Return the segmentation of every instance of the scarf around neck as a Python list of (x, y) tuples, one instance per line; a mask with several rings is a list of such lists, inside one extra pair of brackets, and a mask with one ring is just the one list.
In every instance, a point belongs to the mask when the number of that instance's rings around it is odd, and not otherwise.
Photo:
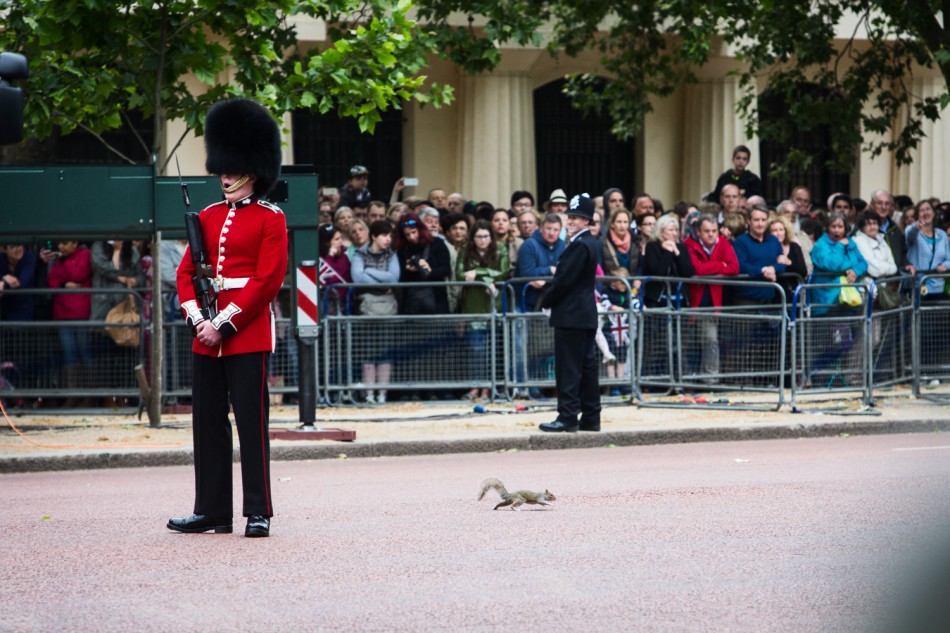
[(613, 229), (610, 229), (610, 237), (612, 242), (619, 252), (626, 254), (630, 249), (632, 237), (632, 233), (628, 231), (624, 238), (620, 238), (614, 231)]

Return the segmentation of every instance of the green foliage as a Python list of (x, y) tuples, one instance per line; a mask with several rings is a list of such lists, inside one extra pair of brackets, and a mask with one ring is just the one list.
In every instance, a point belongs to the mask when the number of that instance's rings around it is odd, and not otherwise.
[[(542, 41), (539, 31), (549, 13), (542, 0), (425, 0), (416, 3), (419, 23), (427, 25), (427, 37), (442, 58), (452, 61), (472, 74), (490, 71), (498, 65), (500, 58), (498, 46), (512, 44), (524, 46), (540, 46)], [(468, 16), (467, 26), (457, 26), (458, 16)], [(475, 26), (477, 15), (479, 26)]]
[[(858, 146), (876, 155), (891, 150), (898, 164), (911, 163), (911, 153), (923, 136), (923, 121), (939, 119), (943, 99), (916, 95), (909, 84), (916, 65), (940, 68), (945, 78), (950, 78), (950, 57), (937, 54), (940, 50), (925, 35), (919, 12), (916, 16), (901, 2), (854, 0), (819, 0), (812, 2), (775, 2), (744, 15), (744, 36), (727, 38), (735, 47), (747, 67), (739, 74), (743, 86), (754, 86), (763, 75), (771, 88), (784, 94), (789, 114), (799, 131), (824, 126), (830, 128), (835, 158), (829, 166), (845, 172), (853, 166)], [(740, 101), (739, 110), (747, 117), (749, 132), (785, 143), (791, 136), (791, 129), (776, 130), (760, 124), (752, 115), (756, 105), (754, 92)], [(835, 42), (835, 27), (848, 15), (857, 25), (846, 40)], [(799, 165), (812, 157), (802, 156)], [(736, 24), (724, 16), (725, 24)], [(935, 14), (927, 7), (930, 20)], [(816, 90), (803, 90), (804, 85)]]
[[(936, 68), (950, 84), (950, 33), (942, 24), (938, 4), (925, 0), (673, 0), (481, 0), (419, 0), (419, 19), (435, 29), (440, 53), (472, 72), (484, 72), (497, 63), (496, 44), (539, 42), (539, 32), (550, 33), (545, 45), (553, 55), (575, 56), (591, 50), (600, 56), (599, 78), (584, 74), (570, 76), (566, 91), (579, 109), (610, 113), (615, 135), (626, 139), (640, 132), (644, 116), (652, 110), (651, 97), (670, 95), (678, 86), (695, 81), (695, 70), (710, 61), (715, 50), (725, 43), (742, 65), (735, 73), (745, 94), (736, 107), (745, 117), (750, 135), (787, 144), (799, 133), (826, 126), (831, 130), (834, 169), (850, 170), (861, 146), (874, 154), (891, 150), (899, 164), (906, 164), (924, 133), (923, 122), (938, 119), (950, 101), (947, 91), (936, 97), (916, 96), (908, 83), (915, 67)], [(757, 119), (758, 84), (764, 78), (771, 91), (782, 94), (794, 125), (779, 125)], [(474, 16), (484, 28), (453, 27), (446, 22), (451, 14)], [(790, 160), (803, 164), (816, 159), (799, 149), (790, 153)], [(855, 32), (837, 39), (837, 25), (855, 22)]]
[[(916, 96), (908, 83), (915, 68), (936, 69), (950, 84), (950, 34), (931, 0), (641, 0), (403, 0), (164, 0), (134, 3), (129, 0), (0, 0), (0, 48), (25, 53), (31, 60), (26, 117), (28, 135), (39, 138), (80, 127), (97, 135), (119, 126), (134, 111), (153, 118), (156, 143), (147, 153), (170, 158), (176, 146), (161, 147), (166, 120), (179, 119), (200, 133), (206, 107), (229, 94), (251, 95), (265, 103), (276, 116), (299, 107), (356, 117), (362, 130), (372, 131), (382, 112), (410, 100), (438, 106), (453, 100), (452, 87), (428, 82), (422, 73), (433, 55), (452, 61), (469, 73), (489, 72), (499, 64), (501, 45), (544, 47), (554, 55), (576, 56), (591, 50), (600, 58), (599, 74), (570, 76), (565, 89), (579, 109), (609, 112), (615, 135), (626, 139), (639, 133), (653, 97), (668, 95), (684, 84), (696, 81), (696, 72), (725, 44), (741, 64), (735, 74), (744, 92), (736, 108), (746, 119), (750, 134), (787, 144), (798, 133), (826, 125), (831, 131), (836, 170), (850, 169), (859, 146), (875, 154), (890, 150), (903, 165), (924, 134), (924, 121), (938, 119), (950, 102), (950, 92), (933, 97)], [(331, 43), (322, 50), (303, 49), (290, 19), (297, 14), (327, 21)], [(783, 96), (793, 126), (756, 118), (762, 78), (773, 93)], [(858, 25), (853, 34), (836, 40), (836, 27), (848, 17)], [(805, 163), (815, 158), (794, 150), (789, 157)]]
[(388, 3), (380, 3), (372, 8), (370, 14), (350, 23), (335, 21), (331, 33), (333, 45), (318, 55), (303, 59), (297, 57), (290, 59), (283, 65), (281, 81), (285, 88), (285, 109), (292, 107), (314, 107), (323, 113), (335, 107), (342, 116), (357, 117), (361, 131), (372, 132), (375, 124), (381, 120), (380, 113), (392, 106), (399, 107), (403, 101), (413, 98), (422, 103), (444, 104), (452, 99), (451, 89), (434, 83), (424, 88), (425, 78), (421, 73), (427, 64), (426, 55), (432, 51), (431, 38), (427, 38), (405, 14), (410, 4), (402, 1), (395, 6)]
[[(382, 111), (413, 99), (438, 106), (452, 100), (451, 88), (427, 84), (421, 72), (436, 43), (422, 36), (407, 14), (412, 4), (406, 0), (311, 0), (307, 1), (175, 0), (140, 2), (105, 0), (0, 0), (0, 12), (6, 12), (0, 31), (0, 49), (21, 52), (29, 57), (31, 76), (24, 84), (27, 94), (25, 120), (28, 136), (41, 139), (58, 130), (66, 134), (80, 127), (98, 136), (121, 125), (133, 111), (153, 120), (155, 143), (145, 153), (169, 160), (182, 138), (163, 148), (166, 120), (183, 119), (190, 130), (202, 131), (203, 117), (210, 104), (232, 94), (250, 96), (264, 103), (276, 117), (295, 108), (311, 108), (324, 113), (335, 108), (343, 115), (356, 117), (362, 130), (371, 132)], [(300, 14), (322, 19), (333, 25), (333, 44), (325, 50), (301, 50), (291, 17)], [(112, 148), (123, 160), (133, 161)]]

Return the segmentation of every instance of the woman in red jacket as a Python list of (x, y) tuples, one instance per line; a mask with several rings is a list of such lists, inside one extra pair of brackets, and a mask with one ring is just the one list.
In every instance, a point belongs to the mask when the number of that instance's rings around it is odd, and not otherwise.
[[(80, 376), (92, 374), (94, 357), (89, 327), (78, 326), (76, 327), (59, 327), (58, 331), (62, 348), (65, 387), (72, 392), (63, 406), (69, 408), (76, 406), (81, 385)], [(58, 241), (58, 251), (51, 251), (51, 263), (47, 277), (47, 283), (50, 288), (78, 289), (92, 287), (92, 275), (91, 254), (89, 250), (74, 240)], [(52, 303), (52, 316), (55, 321), (88, 321), (90, 317), (91, 293), (64, 293), (54, 295)]]
[[(736, 254), (729, 240), (720, 236), (717, 219), (713, 215), (703, 214), (689, 226), (689, 235), (684, 241), (692, 261), (696, 276), (734, 276), (739, 274), (739, 266)], [(712, 384), (718, 381), (720, 362), (720, 351), (718, 335), (717, 318), (713, 313), (708, 316), (698, 316), (695, 320), (695, 331), (701, 346), (701, 357), (699, 368), (703, 381)], [(691, 284), (688, 286), (689, 304), (692, 309), (720, 308), (723, 304), (723, 286), (716, 284)]]

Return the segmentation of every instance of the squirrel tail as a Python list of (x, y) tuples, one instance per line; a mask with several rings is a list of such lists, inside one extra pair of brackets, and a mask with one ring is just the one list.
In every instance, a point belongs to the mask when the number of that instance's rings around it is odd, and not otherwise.
[(503, 483), (496, 478), (488, 478), (482, 482), (480, 493), (478, 497), (478, 501), (482, 500), (489, 489), (494, 489), (504, 499), (508, 499), (509, 494)]

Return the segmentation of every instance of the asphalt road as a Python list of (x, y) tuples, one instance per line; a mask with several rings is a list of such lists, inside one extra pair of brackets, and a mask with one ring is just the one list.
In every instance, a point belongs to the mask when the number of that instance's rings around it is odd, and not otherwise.
[[(706, 631), (793, 632), (870, 631), (896, 611), (893, 605), (911, 593), (934, 556), (935, 534), (950, 534), (950, 439), (937, 433), (854, 437), (274, 463), (275, 516), (270, 539), (245, 539), (240, 516), (233, 535), (181, 535), (164, 529), (168, 516), (189, 514), (194, 489), (190, 466), (0, 475), (0, 631)], [(498, 498), (475, 501), (481, 480), (497, 476), (512, 488), (550, 489), (559, 497), (554, 509), (491, 510)]]

